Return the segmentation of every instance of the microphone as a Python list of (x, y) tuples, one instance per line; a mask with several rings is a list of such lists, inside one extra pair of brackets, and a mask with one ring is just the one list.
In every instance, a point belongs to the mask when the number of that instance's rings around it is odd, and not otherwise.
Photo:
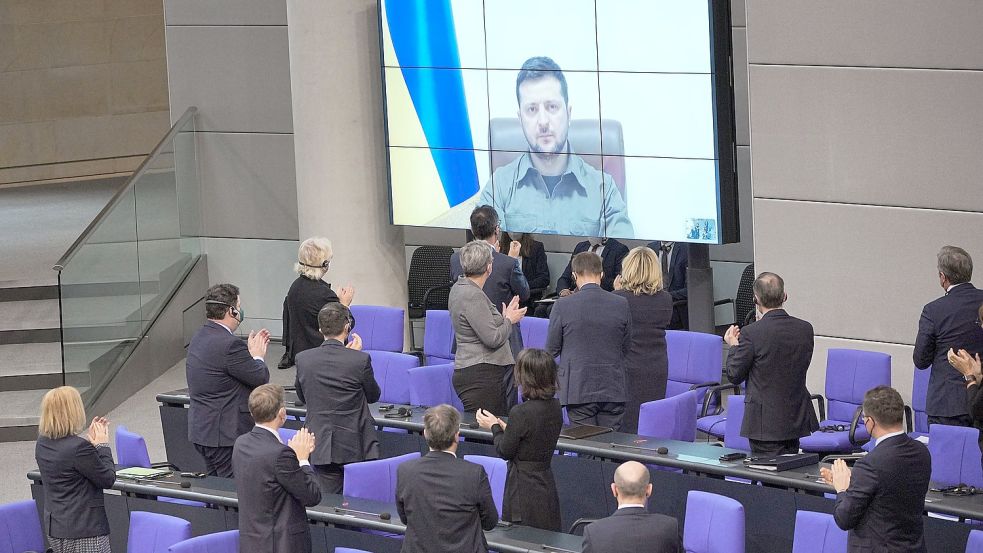
[(187, 481), (174, 482), (170, 481), (159, 480), (141, 479), (136, 479), (135, 482), (139, 484), (156, 485), (162, 485), (185, 489), (191, 488), (191, 483)]
[(659, 454), (665, 455), (669, 452), (668, 448), (664, 446), (661, 446), (657, 448), (644, 447), (640, 446), (617, 444), (618, 443), (611, 443), (611, 448), (620, 448), (641, 450), (648, 451), (654, 451)]
[(336, 513), (341, 514), (362, 515), (387, 521), (391, 520), (392, 516), (390, 512), (385, 511), (380, 513), (376, 513), (338, 507), (334, 507), (333, 509)]

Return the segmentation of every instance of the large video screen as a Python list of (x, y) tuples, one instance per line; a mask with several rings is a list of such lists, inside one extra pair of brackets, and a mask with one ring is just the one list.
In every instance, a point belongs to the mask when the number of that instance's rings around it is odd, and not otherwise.
[(514, 232), (718, 243), (737, 241), (736, 188), (730, 72), (729, 8), (724, 0), (379, 0), (392, 223), (402, 225), (468, 229), (472, 208), (486, 203), (497, 208), (503, 230)]

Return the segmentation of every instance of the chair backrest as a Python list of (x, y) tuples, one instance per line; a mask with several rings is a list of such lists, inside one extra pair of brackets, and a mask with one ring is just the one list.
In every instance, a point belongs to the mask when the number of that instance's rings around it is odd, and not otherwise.
[(45, 550), (45, 543), (35, 500), (26, 500), (0, 505), (0, 553), (21, 553), (25, 551), (34, 551), (41, 552)]
[(177, 543), (190, 539), (192, 535), (191, 523), (184, 519), (164, 514), (139, 511), (131, 511), (127, 545), (127, 553), (166, 553), (170, 547)]
[(125, 468), (134, 467), (150, 468), (151, 464), (147, 447), (144, 438), (138, 434), (128, 431), (125, 426), (119, 425), (116, 429), (115, 436), (117, 461), (120, 466)]
[(282, 427), (278, 429), (278, 433), (283, 443), (286, 444), (296, 435), (297, 431), (296, 429)]
[(453, 386), (454, 364), (443, 364), (441, 365), (430, 365), (409, 369), (409, 389), (411, 405), (432, 406), (448, 403), (463, 412), (463, 405)]
[(698, 391), (690, 391), (679, 395), (668, 397), (664, 399), (643, 403), (640, 407), (638, 422), (638, 434), (657, 438), (687, 441), (694, 441), (696, 434), (696, 413), (692, 406)]
[[(667, 397), (687, 392), (694, 384), (719, 383), (722, 373), (722, 339), (717, 335), (698, 332), (669, 330), (666, 334), (668, 365)], [(707, 388), (700, 388), (695, 398), (696, 402), (702, 403)]]
[(983, 487), (983, 470), (981, 470), (981, 454), (978, 444), (979, 430), (971, 427), (960, 427), (936, 424), (930, 426), (928, 447), (931, 457), (931, 481), (947, 485), (965, 484), (977, 487)]
[(745, 518), (744, 507), (737, 500), (706, 492), (688, 491), (683, 539), (684, 550), (690, 553), (745, 553)]
[(455, 337), (448, 310), (427, 310), (425, 320), (424, 343), (424, 353), (427, 365), (436, 364), (442, 364), (453, 360), (455, 356), (453, 352)]
[[(424, 317), (423, 297), (428, 289), (450, 282), (450, 259), (453, 254), (453, 248), (449, 246), (419, 246), (413, 251), (407, 276), (409, 317), (415, 319)], [(436, 309), (447, 309), (448, 289), (433, 291), (428, 298), (428, 306)]]
[(520, 332), (524, 348), (531, 348), (544, 349), (546, 344), (549, 319), (527, 316), (520, 321)]
[(842, 553), (847, 551), (847, 532), (837, 526), (831, 514), (807, 511), (797, 511), (796, 515), (793, 542), (792, 553)]
[(394, 503), (397, 478), (397, 469), (400, 464), (408, 460), (421, 457), (419, 451), (395, 457), (347, 464), (344, 467), (344, 475), (343, 494), (346, 496), (385, 502)]
[(744, 268), (739, 283), (734, 302), (735, 316), (735, 323), (740, 326), (743, 326), (745, 321), (754, 322), (748, 319), (754, 308), (753, 284), (756, 277), (755, 268), (753, 262)]
[(914, 369), (913, 383), (912, 388), (912, 400), (911, 405), (914, 417), (913, 428), (915, 432), (925, 433), (929, 432), (928, 418), (926, 410), (926, 399), (929, 379), (932, 369), (931, 365), (926, 369)]
[(419, 360), (417, 356), (387, 351), (368, 351), (371, 358), (374, 376), (381, 389), (380, 401), (387, 403), (410, 404), (409, 370), (419, 366)]
[(481, 465), (484, 469), (488, 478), (492, 492), (493, 499), (501, 517), (502, 512), (505, 486), (507, 471), (507, 465), (506, 461), (500, 458), (480, 455), (464, 455), (464, 460)]
[(399, 308), (369, 305), (351, 305), (350, 309), (356, 321), (354, 330), (362, 339), (363, 351), (372, 350), (396, 352), (403, 352), (405, 330), (404, 319), (405, 311)]
[(741, 395), (732, 395), (725, 398), (727, 418), (725, 422), (724, 439), (724, 446), (728, 448), (750, 451), (750, 445), (748, 439), (741, 435), (741, 428), (744, 416), (745, 406), (744, 402), (745, 396)]
[(825, 387), (827, 405), (827, 419), (849, 423), (858, 407), (862, 405), (864, 393), (879, 385), (891, 386), (891, 355), (878, 352), (834, 348), (828, 350)]
[(968, 537), (966, 549), (966, 553), (983, 553), (983, 530), (971, 530)]
[(168, 549), (169, 553), (238, 553), (239, 549), (239, 530), (232, 530), (222, 532), (207, 534), (192, 538), (181, 542), (174, 545)]

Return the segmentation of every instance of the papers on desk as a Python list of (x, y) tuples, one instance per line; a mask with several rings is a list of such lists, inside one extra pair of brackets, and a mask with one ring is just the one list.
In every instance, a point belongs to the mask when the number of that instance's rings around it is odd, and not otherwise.
[(171, 474), (171, 471), (167, 470), (149, 468), (135, 467), (121, 469), (116, 471), (117, 478), (122, 478), (136, 480), (148, 480), (162, 478)]
[(785, 454), (774, 457), (766, 458), (749, 458), (744, 461), (746, 468), (779, 472), (798, 468), (819, 463), (819, 454), (809, 453), (799, 453), (797, 454)]
[(681, 454), (675, 455), (678, 460), (694, 463), (717, 466), (728, 466), (717, 459)]

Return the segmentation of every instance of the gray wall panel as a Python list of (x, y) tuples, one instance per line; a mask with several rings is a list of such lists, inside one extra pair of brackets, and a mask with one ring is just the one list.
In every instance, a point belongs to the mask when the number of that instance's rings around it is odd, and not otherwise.
[[(811, 393), (821, 394), (825, 395), (825, 379), (827, 356), (828, 350), (832, 348), (852, 349), (885, 353), (891, 356), (892, 373), (891, 378), (891, 385), (899, 391), (906, 404), (911, 405), (911, 393), (914, 370), (912, 362), (912, 355), (913, 347), (908, 345), (824, 337), (817, 335), (815, 339), (815, 347), (811, 364), (807, 376), (807, 387)], [(798, 313), (790, 313), (796, 317)]]
[(747, 22), (751, 63), (894, 67), (952, 68), (983, 68), (983, 42), (978, 38), (983, 23), (983, 10), (975, 0), (944, 0), (929, 2), (921, 0), (869, 0), (862, 2), (850, 0), (831, 0), (819, 2), (812, 0), (747, 0)]
[(734, 28), (732, 35), (732, 58), (734, 86), (734, 104), (736, 135), (735, 140), (738, 145), (746, 146), (750, 144), (748, 88), (748, 75), (746, 29), (740, 28)]
[(983, 110), (979, 109), (979, 91), (983, 89), (982, 72), (766, 66), (750, 66), (750, 89), (754, 159), (755, 196), (853, 203), (977, 211), (983, 210), (979, 180), (983, 170)]
[(165, 25), (287, 25), (286, 0), (164, 0)]
[(195, 105), (199, 108), (198, 131), (289, 133), (293, 131), (287, 31), (286, 27), (193, 27), (167, 26), (166, 33), (169, 84), (172, 122), (188, 106)]
[(731, 18), (733, 27), (746, 27), (746, 13), (745, 0), (731, 0)]

